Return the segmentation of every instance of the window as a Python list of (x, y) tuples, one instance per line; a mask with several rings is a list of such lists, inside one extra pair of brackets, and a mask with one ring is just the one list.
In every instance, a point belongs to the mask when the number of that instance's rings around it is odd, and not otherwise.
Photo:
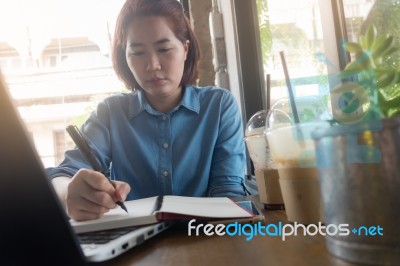
[[(61, 132), (71, 123), (80, 124), (101, 99), (124, 89), (122, 84), (115, 76), (110, 59), (111, 41), (115, 20), (124, 0), (66, 0), (62, 1), (44, 0), (31, 1), (27, 0), (4, 0), (0, 13), (0, 23), (10, 27), (0, 27), (0, 66), (5, 76), (20, 113), (32, 135), (38, 151), (46, 167), (58, 164), (58, 157), (64, 144), (56, 145), (62, 137), (54, 137), (52, 132)], [(327, 31), (324, 27), (324, 18), (334, 16), (335, 10), (326, 9), (334, 3), (343, 3), (343, 22), (348, 40), (356, 40), (367, 21), (375, 21), (379, 32), (388, 31), (399, 38), (400, 19), (385, 19), (389, 17), (396, 18), (400, 13), (400, 1), (386, 0), (342, 0), (338, 1), (320, 0), (219, 0), (221, 7), (229, 3), (229, 8), (221, 8), (224, 18), (224, 25), (230, 24), (234, 30), (226, 36), (225, 44), (235, 46), (234, 56), (238, 56), (237, 73), (229, 73), (230, 77), (237, 76), (239, 80), (234, 84), (244, 107), (244, 119), (248, 120), (255, 112), (266, 108), (265, 78), (268, 73), (271, 77), (271, 103), (287, 95), (287, 91), (279, 52), (284, 51), (291, 79), (297, 97), (306, 97), (312, 95), (327, 95), (329, 89), (325, 80), (315, 79), (327, 76), (330, 71), (324, 56), (329, 54), (328, 58), (338, 70), (340, 62), (332, 57), (340, 57), (339, 52), (327, 45), (339, 41), (335, 35), (333, 39), (328, 39), (338, 26), (332, 21), (327, 21), (333, 32)], [(185, 9), (196, 8), (197, 0), (182, 0)], [(229, 11), (234, 21), (227, 21)]]
[(64, 133), (65, 127), (71, 123), (78, 124), (82, 123), (100, 100), (113, 93), (119, 92), (124, 89), (122, 84), (116, 77), (111, 65), (110, 54), (110, 40), (109, 36), (113, 36), (113, 30), (116, 17), (124, 1), (120, 0), (87, 0), (83, 1), (75, 0), (62, 1), (42, 0), (35, 1), (25, 0), (16, 1), (10, 0), (4, 0), (0, 12), (0, 23), (9, 27), (0, 27), (0, 64), (19, 112), (32, 136), (38, 152), (45, 167), (53, 166), (59, 163), (65, 150), (71, 147), (71, 140)]
[(350, 41), (358, 41), (359, 34), (365, 32), (369, 24), (373, 23), (377, 29), (378, 34), (389, 34), (395, 37), (396, 41), (400, 42), (400, 23), (398, 18), (400, 18), (400, 1), (386, 0), (343, 0), (344, 8), (345, 23), (349, 42)]
[(326, 51), (323, 42), (323, 35), (321, 25), (321, 17), (319, 4), (319, 0), (305, 0), (301, 1), (291, 0), (257, 0), (260, 30), (260, 37), (263, 60), (264, 74), (271, 74), (271, 104), (281, 97), (287, 97), (287, 90), (280, 55), (281, 50), (285, 53), (285, 57), (294, 92), (296, 97), (308, 96), (313, 95), (326, 94), (327, 88), (323, 85), (313, 78), (327, 73), (325, 62), (321, 61), (318, 55), (322, 54)]
[[(390, 11), (390, 17), (396, 17), (400, 12), (400, 2), (391, 0), (354, 0), (332, 1), (308, 0), (301, 1), (291, 0), (255, 0), (244, 3), (237, 0), (235, 8), (238, 32), (239, 51), (242, 56), (239, 61), (241, 65), (241, 78), (243, 82), (243, 90), (246, 114), (247, 120), (256, 112), (262, 109), (267, 109), (266, 88), (266, 75), (269, 74), (271, 78), (271, 91), (270, 100), (271, 104), (283, 97), (287, 97), (287, 91), (285, 79), (279, 52), (284, 51), (293, 89), (296, 97), (319, 96), (323, 104), (327, 106), (329, 114), (329, 105), (330, 75), (338, 72), (350, 58), (341, 50), (340, 45), (345, 41), (357, 41), (360, 32), (364, 31), (369, 21), (375, 21), (379, 32), (389, 32), (395, 36), (400, 36), (399, 30), (400, 20), (395, 19), (387, 20), (387, 15)], [(249, 6), (251, 2), (255, 7), (256, 13), (249, 8), (250, 12), (246, 10), (245, 5)], [(258, 21), (252, 24), (250, 16), (258, 14)], [(256, 58), (247, 50), (260, 51)], [(259, 27), (254, 31), (255, 37), (249, 35), (252, 31), (249, 27)], [(257, 59), (261, 60), (262, 72), (258, 68)], [(337, 31), (343, 31), (342, 35), (338, 36)], [(260, 82), (254, 82), (255, 78), (259, 78)], [(344, 25), (344, 29), (340, 29), (340, 24)]]
[[(334, 74), (341, 70), (351, 59), (341, 48), (343, 41), (350, 41), (357, 40), (359, 35), (364, 29), (369, 20), (374, 22), (381, 33), (385, 31), (399, 37), (400, 20), (396, 19), (400, 11), (400, 2), (391, 0), (306, 0), (302, 1), (290, 0), (260, 0), (246, 1), (234, 0), (234, 25), (237, 29), (237, 36), (235, 41), (239, 51), (238, 55), (239, 75), (246, 121), (256, 112), (262, 109), (266, 109), (266, 75), (271, 74), (271, 95), (270, 99), (272, 103), (282, 97), (287, 97), (287, 91), (279, 52), (284, 50), (293, 89), (297, 97), (319, 96), (326, 107), (327, 115), (329, 120), (329, 95), (330, 87), (337, 84)], [(393, 64), (399, 62), (398, 58), (393, 58)], [(256, 21), (252, 19), (258, 17)]]
[(74, 147), (74, 143), (68, 135), (65, 130), (56, 130), (53, 132), (54, 140), (54, 146), (55, 155), (54, 153), (55, 164), (57, 165), (61, 163), (64, 158), (64, 153), (65, 151)]

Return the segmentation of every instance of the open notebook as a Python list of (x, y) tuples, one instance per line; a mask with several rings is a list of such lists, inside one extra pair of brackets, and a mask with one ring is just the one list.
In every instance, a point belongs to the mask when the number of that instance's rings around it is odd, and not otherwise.
[(110, 259), (138, 245), (167, 228), (170, 224), (165, 222), (146, 226), (138, 226), (120, 229), (109, 232), (97, 232), (77, 235), (73, 230), (65, 213), (44, 171), (42, 164), (21, 120), (14, 107), (3, 77), (0, 72), (0, 167), (1, 171), (0, 178), (0, 212), (1, 216), (0, 237), (0, 265), (86, 265), (87, 261), (102, 261)]
[(182, 219), (188, 219), (195, 218), (202, 220), (249, 218), (254, 217), (255, 214), (240, 206), (230, 199), (225, 197), (206, 198), (196, 197), (172, 196), (159, 196), (135, 200), (127, 201), (124, 203), (128, 210), (128, 214), (120, 208), (114, 209), (105, 214), (102, 218), (88, 221), (75, 221), (71, 220), (71, 224), (76, 232), (78, 233), (117, 228), (157, 223), (163, 221)]

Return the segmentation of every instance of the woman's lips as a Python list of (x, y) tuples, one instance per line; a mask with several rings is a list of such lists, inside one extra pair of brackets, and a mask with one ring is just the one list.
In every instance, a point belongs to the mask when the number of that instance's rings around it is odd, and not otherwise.
[(163, 85), (161, 84), (165, 83), (166, 79), (164, 78), (152, 78), (151, 80), (150, 78), (147, 82), (151, 84), (158, 85)]

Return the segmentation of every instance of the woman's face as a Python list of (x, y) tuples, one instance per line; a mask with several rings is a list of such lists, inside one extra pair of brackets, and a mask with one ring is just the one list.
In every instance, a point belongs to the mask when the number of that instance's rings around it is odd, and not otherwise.
[(183, 43), (177, 39), (169, 24), (170, 23), (166, 18), (159, 16), (146, 16), (134, 19), (129, 25), (127, 29), (126, 57), (129, 68), (144, 91), (147, 97), (153, 101), (173, 99), (180, 97), (182, 88), (179, 85), (182, 78), (184, 68), (184, 64), (187, 54), (189, 41)]

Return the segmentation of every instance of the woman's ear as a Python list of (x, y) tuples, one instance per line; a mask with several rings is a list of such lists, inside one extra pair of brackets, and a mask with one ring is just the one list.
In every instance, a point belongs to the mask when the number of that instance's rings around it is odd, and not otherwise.
[(187, 40), (183, 43), (185, 54), (185, 59), (186, 61), (187, 55), (189, 50), (190, 42), (191, 41)]

